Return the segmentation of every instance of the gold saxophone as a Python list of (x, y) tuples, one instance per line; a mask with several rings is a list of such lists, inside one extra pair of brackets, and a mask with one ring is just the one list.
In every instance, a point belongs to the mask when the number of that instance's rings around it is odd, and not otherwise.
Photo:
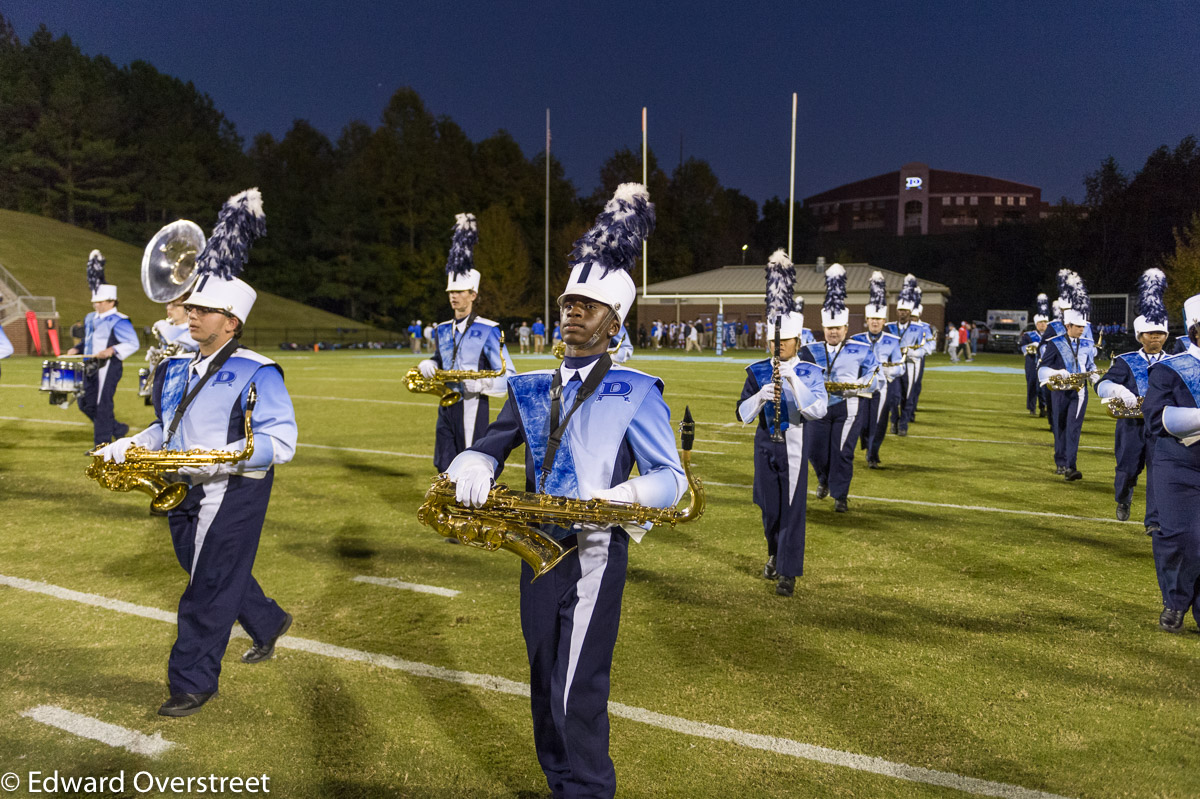
[(1077, 391), (1086, 388), (1092, 376), (1103, 374), (1098, 370), (1092, 370), (1085, 372), (1073, 373), (1066, 376), (1058, 375), (1052, 375), (1047, 382), (1047, 387), (1052, 390), (1059, 391)]
[(1108, 414), (1111, 418), (1118, 419), (1143, 419), (1142, 405), (1144, 397), (1139, 396), (1133, 405), (1127, 404), (1119, 398), (1103, 399), (1101, 401), (1106, 408)]
[(500, 334), (500, 368), (494, 371), (484, 370), (437, 370), (432, 377), (426, 378), (420, 372), (418, 367), (412, 367), (405, 375), (406, 386), (409, 391), (415, 393), (427, 393), (440, 395), (439, 405), (443, 407), (449, 407), (459, 402), (462, 397), (461, 392), (448, 388), (445, 383), (474, 379), (484, 379), (502, 376), (506, 369), (504, 357), (504, 334)]
[(244, 420), (245, 444), (243, 451), (207, 450), (195, 449), (186, 451), (160, 450), (156, 451), (133, 445), (126, 451), (124, 463), (107, 461), (97, 452), (102, 448), (98, 447), (86, 453), (94, 459), (84, 474), (110, 491), (128, 492), (136, 488), (152, 496), (151, 508), (158, 511), (168, 511), (182, 503), (189, 489), (189, 485), (181, 482), (168, 482), (161, 476), (185, 467), (229, 463), (248, 460), (254, 453), (254, 440), (251, 425), (252, 412), (257, 400), (256, 385), (251, 384), (248, 392)]
[(1040, 343), (1038, 342), (1027, 344), (1024, 349), (1024, 354), (1027, 356), (1035, 356), (1040, 345)]
[(139, 368), (139, 378), (146, 376), (145, 383), (140, 385), (138, 395), (144, 398), (152, 397), (155, 370), (160, 363), (183, 352), (183, 346), (176, 342), (168, 343), (159, 331), (155, 329), (155, 334), (158, 339), (158, 345), (147, 352), (147, 367)]
[(680, 429), (683, 448), (681, 458), (689, 489), (689, 503), (683, 510), (654, 508), (636, 504), (598, 499), (585, 500), (511, 490), (501, 483), (491, 489), (484, 505), (478, 508), (462, 506), (456, 502), (454, 485), (444, 473), (435, 478), (417, 514), (418, 521), (445, 537), (457, 539), (461, 543), (491, 551), (506, 549), (520, 556), (534, 570), (534, 580), (550, 570), (575, 548), (566, 549), (556, 540), (536, 528), (542, 524), (569, 528), (577, 524), (654, 524), (671, 526), (694, 521), (703, 514), (706, 503), (704, 487), (691, 469), (690, 452), (694, 435), (694, 421), (686, 408)]

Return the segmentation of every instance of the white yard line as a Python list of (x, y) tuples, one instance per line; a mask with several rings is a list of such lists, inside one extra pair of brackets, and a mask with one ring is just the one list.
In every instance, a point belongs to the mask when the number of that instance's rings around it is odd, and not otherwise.
[(159, 732), (149, 736), (127, 728), (108, 723), (55, 706), (41, 705), (22, 712), (20, 715), (84, 738), (98, 741), (112, 747), (124, 748), (132, 753), (155, 757), (177, 745), (164, 739)]
[(432, 454), (427, 453), (421, 454), (379, 450), (332, 446), (306, 443), (301, 442), (297, 446), (317, 449), (382, 455), (398, 457), (419, 458), (432, 458)]
[(92, 426), (92, 422), (87, 422), (67, 420), (54, 420), (9, 416), (0, 416), (0, 420), (26, 422), (42, 424), (53, 424), (75, 426)]
[[(986, 443), (1008, 445), (1018, 445), (1044, 447), (1054, 447), (1053, 442), (1029, 442), (964, 438), (956, 438), (940, 436), (930, 436), (916, 435), (911, 433), (904, 437), (909, 438), (976, 443)], [(1087, 445), (1079, 445), (1078, 449), (1086, 449), (1113, 452), (1115, 448)]]
[(434, 586), (404, 582), (394, 578), (389, 578), (360, 575), (353, 578), (354, 582), (366, 583), (399, 589), (448, 597), (456, 597), (461, 591)]
[(328, 401), (361, 402), (365, 403), (425, 407), (435, 410), (439, 407), (436, 402), (421, 402), (357, 398), (352, 398), (329, 396), (301, 395), (294, 394), (290, 395), (293, 399)]
[[(681, 734), (724, 742), (801, 759), (849, 768), (911, 782), (950, 788), (974, 795), (1007, 799), (1066, 799), (1061, 796), (1004, 783), (988, 781), (804, 743), (789, 739), (746, 732), (732, 728), (709, 724), (610, 701), (609, 710), (612, 715)], [(410, 674), (522, 697), (530, 696), (527, 684), (496, 676), (450, 669), (286, 635), (277, 642), (277, 648), (301, 651), (351, 662), (359, 662)], [(174, 614), (21, 578), (0, 575), (0, 585), (162, 621), (174, 622)]]

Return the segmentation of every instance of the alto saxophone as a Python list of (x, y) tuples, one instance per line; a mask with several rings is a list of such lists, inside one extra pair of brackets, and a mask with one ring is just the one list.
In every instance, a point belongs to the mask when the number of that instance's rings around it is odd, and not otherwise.
[(1111, 418), (1118, 419), (1143, 419), (1142, 405), (1145, 397), (1139, 396), (1134, 404), (1130, 405), (1118, 398), (1114, 398), (1102, 399), (1101, 402), (1106, 408), (1108, 414)]
[(432, 377), (427, 378), (422, 375), (418, 367), (412, 367), (405, 375), (406, 387), (410, 392), (435, 394), (440, 396), (439, 403), (441, 407), (449, 407), (459, 402), (462, 398), (461, 392), (448, 388), (445, 383), (474, 379), (486, 379), (502, 376), (506, 369), (504, 357), (504, 337), (502, 332), (500, 338), (500, 368), (494, 371), (484, 370), (437, 370)]
[(1092, 370), (1085, 372), (1072, 373), (1066, 376), (1058, 375), (1051, 375), (1047, 382), (1047, 386), (1052, 390), (1059, 391), (1077, 391), (1086, 388), (1092, 376), (1103, 374), (1098, 370)]
[(680, 426), (682, 444), (681, 460), (689, 488), (689, 503), (683, 510), (656, 508), (630, 503), (599, 499), (584, 500), (543, 494), (513, 491), (503, 484), (493, 486), (483, 506), (474, 509), (456, 503), (455, 486), (444, 473), (435, 478), (417, 514), (418, 521), (445, 537), (457, 539), (461, 543), (491, 551), (505, 549), (518, 555), (533, 568), (535, 580), (550, 570), (575, 548), (565, 549), (560, 543), (537, 528), (545, 524), (568, 528), (578, 524), (657, 524), (670, 526), (695, 521), (703, 514), (706, 503), (704, 488), (691, 469), (690, 453), (694, 436), (694, 422), (687, 408)]
[(1038, 342), (1027, 344), (1024, 349), (1024, 354), (1027, 356), (1033, 356), (1037, 354), (1037, 351), (1040, 345)]
[(150, 450), (134, 445), (127, 449), (124, 463), (107, 461), (99, 453), (100, 446), (86, 453), (94, 459), (84, 474), (110, 491), (126, 492), (137, 489), (152, 496), (151, 508), (158, 511), (168, 511), (182, 503), (189, 489), (187, 483), (166, 481), (162, 475), (186, 467), (247, 461), (254, 453), (254, 440), (251, 424), (252, 412), (257, 400), (256, 387), (252, 382), (248, 391), (244, 419), (245, 446), (242, 451), (209, 450), (195, 449), (181, 452), (172, 450)]

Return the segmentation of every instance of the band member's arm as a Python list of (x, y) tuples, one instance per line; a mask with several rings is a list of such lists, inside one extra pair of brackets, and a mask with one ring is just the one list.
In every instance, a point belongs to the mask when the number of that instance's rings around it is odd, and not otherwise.
[(436, 370), (444, 370), (448, 368), (442, 364), (442, 361), (440, 349), (437, 345), (437, 329), (435, 326), (433, 336), (431, 340), (432, 348), (432, 357), (419, 361), (418, 368), (423, 377), (429, 378), (433, 376)]
[(485, 350), (485, 356), (490, 371), (501, 369), (501, 357), (504, 364), (504, 374), (499, 377), (464, 381), (466, 390), (477, 393), (482, 393), (489, 396), (502, 397), (507, 396), (507, 385), (508, 377), (516, 375), (515, 366), (509, 354), (506, 344), (501, 344), (499, 331), (498, 327), (492, 329)]
[(674, 506), (687, 490), (687, 483), (676, 448), (674, 432), (670, 422), (670, 412), (659, 390), (651, 390), (642, 402), (626, 431), (626, 440), (630, 444), (640, 474), (602, 492), (593, 492), (593, 497), (634, 503), (650, 507), (665, 508)]
[(1041, 354), (1038, 367), (1038, 379), (1040, 385), (1046, 385), (1052, 375), (1066, 376), (1070, 373), (1065, 367), (1060, 353), (1057, 347), (1045, 347)]
[(618, 343), (616, 352), (612, 356), (613, 363), (623, 363), (629, 359), (633, 353), (633, 347), (628, 334), (624, 326), (622, 326), (616, 337)]
[(1200, 439), (1200, 409), (1195, 408), (1195, 402), (1179, 374), (1166, 365), (1160, 363), (1149, 367), (1149, 387), (1142, 408), (1149, 436), (1170, 436), (1178, 439), (1185, 445), (1190, 446)]
[(510, 397), (501, 410), (497, 418), (488, 428), (483, 437), (475, 441), (472, 446), (455, 457), (447, 469), (447, 477), (456, 484), (456, 498), (461, 503), (478, 507), (484, 503), (494, 479), (501, 473), (504, 463), (514, 448), (526, 443), (517, 403)]
[[(280, 370), (276, 365), (265, 365), (257, 370), (252, 381), (256, 386), (257, 399), (251, 418), (251, 425), (255, 440), (254, 454), (249, 460), (233, 464), (237, 473), (248, 471), (262, 471), (274, 465), (281, 465), (290, 462), (294, 456), (298, 438), (298, 432), (293, 405)], [(230, 446), (235, 449), (241, 449), (245, 444), (243, 439)], [(242, 406), (245, 407), (249, 386), (243, 390)]]
[[(1136, 382), (1126, 362), (1120, 358), (1114, 358), (1108, 371), (1104, 374), (1096, 385), (1096, 393), (1102, 398), (1106, 399), (1119, 398), (1128, 405), (1137, 401)], [(1132, 383), (1134, 390), (1129, 389)]]
[(12, 355), (14, 351), (13, 345), (4, 333), (2, 329), (0, 329), (0, 359), (6, 358)]
[(135, 330), (130, 320), (122, 318), (115, 324), (113, 332), (117, 339), (117, 343), (112, 348), (116, 357), (123, 361), (133, 354), (141, 347)]

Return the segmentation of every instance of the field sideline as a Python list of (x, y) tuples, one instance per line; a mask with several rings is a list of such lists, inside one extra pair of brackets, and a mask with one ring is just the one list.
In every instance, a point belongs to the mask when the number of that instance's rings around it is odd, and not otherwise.
[[(750, 498), (752, 430), (733, 421), (747, 358), (636, 358), (629, 365), (663, 377), (675, 421), (689, 404), (698, 424), (694, 464), (708, 487), (708, 511), (699, 523), (649, 535), (633, 549), (613, 673), (613, 746), (621, 797), (949, 797), (953, 796), (1188, 797), (1199, 795), (1200, 634), (1164, 635), (1154, 627), (1161, 607), (1148, 540), (1143, 534), (1144, 484), (1135, 493), (1132, 522), (1114, 520), (1112, 424), (1092, 395), (1078, 462), (1085, 480), (1070, 485), (1055, 476), (1046, 421), (1026, 415), (1019, 356), (983, 355), (970, 369), (928, 371), (920, 411), (907, 439), (887, 438), (878, 472), (857, 461), (848, 515), (833, 514), (831, 500), (810, 499), (806, 572), (789, 601), (758, 576), (765, 554), (759, 515)], [(220, 696), (188, 720), (159, 718), (175, 605), (184, 584), (163, 520), (147, 516), (145, 495), (110, 494), (82, 476), (92, 432), (81, 412), (51, 407), (37, 389), (41, 361), (15, 358), (0, 363), (0, 624), (7, 644), (0, 653), (0, 772), (99, 776), (147, 770), (159, 776), (270, 776), (272, 794), (290, 797), (531, 797), (547, 794), (534, 754), (524, 687), (527, 669), (517, 613), (517, 557), (450, 546), (414, 519), (430, 477), (435, 398), (407, 393), (402, 378), (415, 356), (353, 351), (277, 354), (298, 412), (301, 445), (293, 463), (279, 469), (255, 572), (266, 591), (297, 617), (273, 662), (249, 667), (237, 661), (246, 641), (235, 637), (226, 658)], [(51, 706), (174, 744), (131, 752), (39, 721)], [(139, 430), (152, 416), (135, 395), (133, 368), (118, 393), (117, 417)], [(518, 370), (548, 367), (551, 359), (514, 355)], [(520, 484), (519, 467), (501, 478)]]

